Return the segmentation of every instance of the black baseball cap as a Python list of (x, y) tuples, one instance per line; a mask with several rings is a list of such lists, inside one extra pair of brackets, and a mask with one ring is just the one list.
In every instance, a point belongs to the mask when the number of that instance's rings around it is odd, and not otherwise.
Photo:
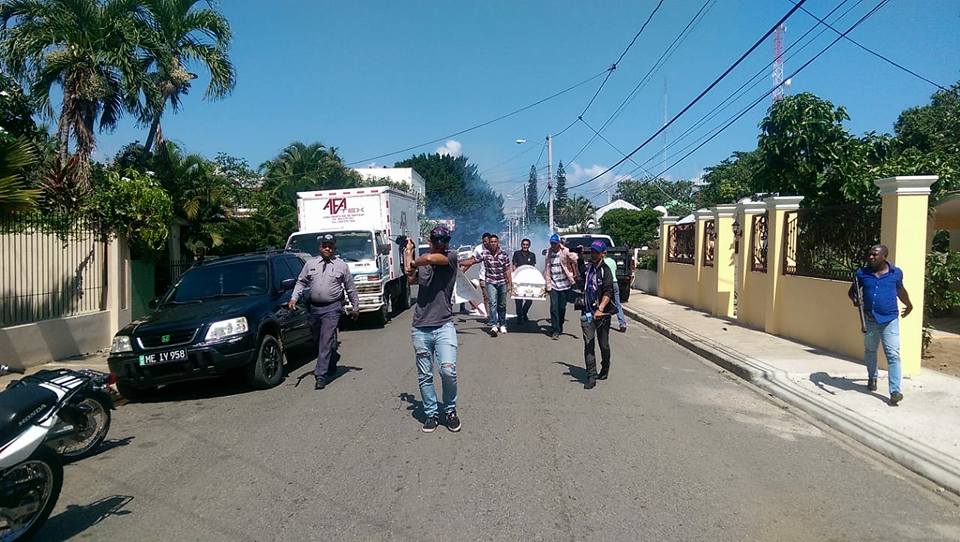
[(450, 241), (451, 235), (449, 230), (444, 226), (440, 225), (433, 228), (430, 232), (429, 236), (431, 241), (445, 243)]
[(336, 242), (336, 238), (333, 234), (327, 233), (328, 234), (319, 235), (317, 238), (318, 243), (322, 244), (326, 244), (330, 243), (335, 244)]

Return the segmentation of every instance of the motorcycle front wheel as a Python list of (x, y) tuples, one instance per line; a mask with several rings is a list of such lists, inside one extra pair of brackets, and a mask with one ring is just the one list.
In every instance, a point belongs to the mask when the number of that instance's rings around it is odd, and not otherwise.
[(61, 458), (52, 449), (41, 445), (28, 459), (0, 473), (0, 542), (11, 542), (28, 540), (41, 528), (55, 506), (63, 485), (63, 468)]
[(110, 406), (103, 400), (95, 396), (86, 396), (76, 407), (76, 412), (83, 418), (75, 423), (79, 425), (77, 433), (68, 438), (56, 443), (55, 449), (68, 462), (79, 460), (93, 455), (103, 442), (109, 430), (111, 422), (111, 413)]

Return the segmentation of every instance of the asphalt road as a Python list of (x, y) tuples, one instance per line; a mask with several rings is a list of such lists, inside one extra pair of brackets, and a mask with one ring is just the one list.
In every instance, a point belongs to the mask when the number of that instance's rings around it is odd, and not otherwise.
[[(910, 474), (805, 421), (693, 355), (634, 323), (626, 335), (612, 334), (614, 361), (610, 379), (591, 391), (583, 390), (582, 347), (578, 325), (568, 325), (568, 335), (551, 342), (535, 325), (492, 339), (472, 317), (458, 318), (461, 433), (420, 433), (421, 412), (409, 330), (409, 310), (383, 329), (353, 329), (342, 332), (342, 374), (322, 392), (314, 391), (309, 376), (297, 387), (297, 377), (310, 371), (313, 363), (295, 355), (286, 380), (273, 390), (252, 392), (235, 382), (212, 382), (172, 387), (152, 402), (122, 406), (116, 413), (105, 451), (67, 468), (64, 494), (38, 540), (384, 540), (520, 540), (960, 540), (960, 507)], [(544, 319), (547, 306), (537, 302), (532, 315)]]

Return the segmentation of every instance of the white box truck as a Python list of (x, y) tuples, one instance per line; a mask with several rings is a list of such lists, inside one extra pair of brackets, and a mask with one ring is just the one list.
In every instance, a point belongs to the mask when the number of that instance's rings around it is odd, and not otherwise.
[(360, 301), (360, 313), (375, 313), (380, 323), (386, 323), (395, 310), (404, 310), (410, 306), (410, 289), (403, 271), (402, 250), (393, 240), (402, 235), (412, 238), (415, 243), (419, 243), (420, 229), (416, 196), (391, 187), (365, 187), (365, 188), (331, 190), (298, 193), (298, 208), (299, 230), (288, 238), (285, 248), (318, 255), (318, 236), (329, 233), (336, 236), (338, 254), (348, 265), (354, 277)]

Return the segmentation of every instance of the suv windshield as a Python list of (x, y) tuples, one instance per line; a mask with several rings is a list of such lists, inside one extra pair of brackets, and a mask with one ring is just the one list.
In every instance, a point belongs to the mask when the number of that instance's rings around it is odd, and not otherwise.
[(188, 303), (217, 298), (263, 294), (268, 291), (267, 281), (268, 275), (266, 259), (262, 260), (243, 261), (202, 265), (185, 273), (166, 301), (172, 303)]
[[(365, 231), (335, 232), (336, 242), (336, 252), (344, 261), (351, 262), (375, 258), (372, 234)], [(319, 245), (317, 239), (322, 233), (299, 234), (290, 238), (287, 248), (295, 251), (308, 253), (314, 256), (319, 256)]]
[(564, 243), (569, 249), (574, 250), (577, 246), (589, 247), (593, 241), (599, 239), (604, 241), (609, 247), (611, 244), (610, 239), (605, 236), (565, 236), (563, 239)]

